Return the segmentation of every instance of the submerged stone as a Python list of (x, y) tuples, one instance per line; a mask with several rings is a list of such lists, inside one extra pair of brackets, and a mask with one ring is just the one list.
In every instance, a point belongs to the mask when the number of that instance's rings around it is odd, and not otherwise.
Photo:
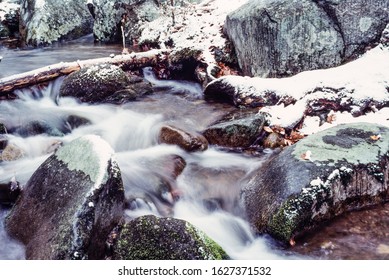
[(97, 136), (89, 135), (77, 139), (58, 149), (56, 153), (49, 157), (35, 172), (27, 183), (21, 195), (6, 220), (6, 228), (11, 236), (23, 242), (26, 246), (26, 259), (100, 259), (104, 257), (105, 242), (109, 233), (118, 223), (123, 214), (124, 202), (124, 191), (119, 168), (113, 157), (113, 151), (106, 142)]
[(337, 126), (310, 136), (287, 148), (263, 165), (253, 173), (248, 176), (246, 186), (242, 191), (242, 200), (249, 220), (259, 232), (266, 232), (279, 239), (286, 242), (298, 235), (346, 211), (354, 210), (384, 202), (388, 200), (389, 157), (389, 128), (377, 125), (364, 123)]
[(125, 224), (119, 234), (113, 248), (113, 259), (120, 260), (215, 260), (228, 259), (228, 256), (220, 246), (203, 232), (198, 229), (191, 224), (183, 220), (172, 218), (160, 218), (150, 215), (140, 217)]

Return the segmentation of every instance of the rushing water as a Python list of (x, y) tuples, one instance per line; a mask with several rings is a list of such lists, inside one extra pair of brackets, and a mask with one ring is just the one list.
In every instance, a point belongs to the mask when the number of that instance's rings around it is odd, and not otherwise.
[[(232, 258), (241, 259), (269, 259), (282, 258), (283, 254), (271, 248), (273, 242), (265, 237), (258, 238), (253, 235), (247, 222), (242, 219), (237, 200), (241, 186), (239, 182), (242, 177), (260, 164), (263, 159), (251, 158), (242, 155), (220, 151), (212, 147), (203, 152), (188, 153), (175, 146), (157, 144), (157, 135), (162, 125), (168, 124), (177, 126), (188, 131), (201, 131), (218, 118), (234, 108), (226, 105), (211, 104), (204, 101), (201, 88), (197, 83), (180, 81), (158, 81), (149, 69), (144, 69), (145, 76), (159, 90), (151, 96), (119, 106), (113, 105), (92, 105), (82, 104), (71, 98), (58, 98), (58, 92), (62, 79), (58, 79), (43, 89), (34, 88), (16, 91), (19, 98), (13, 101), (0, 102), (0, 121), (11, 131), (21, 125), (33, 121), (44, 121), (55, 127), (62, 127), (69, 116), (77, 116), (89, 120), (89, 124), (76, 128), (68, 127), (69, 133), (62, 137), (42, 135), (23, 137), (13, 134), (8, 135), (10, 143), (20, 148), (23, 152), (23, 158), (13, 161), (0, 163), (0, 183), (7, 183), (14, 176), (23, 186), (37, 168), (53, 151), (58, 145), (67, 143), (83, 135), (90, 134), (99, 135), (109, 143), (115, 151), (126, 189), (126, 197), (137, 196), (125, 212), (130, 218), (146, 214), (168, 215), (187, 220), (203, 230), (223, 247)], [(82, 53), (86, 48), (83, 43), (75, 45), (69, 44), (55, 48), (15, 52), (5, 51), (1, 54), (4, 58), (1, 66), (1, 75), (4, 76), (30, 69), (23, 66), (26, 60), (34, 68), (61, 61), (65, 61), (71, 57), (74, 61), (74, 53), (80, 54), (79, 59), (90, 58)], [(183, 172), (174, 182), (174, 187), (180, 194), (180, 199), (176, 202), (168, 192), (152, 188), (156, 179), (165, 178), (173, 182), (172, 176), (166, 166), (166, 157), (173, 157), (178, 155), (185, 159), (187, 165)], [(3, 223), (8, 209), (0, 209), (0, 259), (20, 259), (24, 257), (24, 248), (5, 234)], [(98, 49), (91, 52), (94, 56), (101, 51), (110, 53), (112, 49)], [(75, 46), (81, 47), (74, 51)], [(62, 52), (66, 57), (60, 57)]]
[[(356, 229), (360, 229), (359, 225), (338, 224), (335, 229), (330, 227), (326, 228), (327, 235), (321, 236), (320, 243), (314, 242), (315, 238), (302, 241), (302, 245), (288, 252), (279, 248), (272, 239), (265, 236), (259, 237), (253, 235), (248, 224), (242, 217), (242, 212), (237, 201), (241, 187), (240, 180), (249, 172), (260, 165), (268, 155), (266, 151), (260, 156), (251, 157), (235, 153), (230, 153), (211, 147), (204, 152), (188, 153), (175, 146), (158, 144), (157, 136), (161, 126), (167, 124), (176, 126), (190, 132), (202, 131), (211, 123), (234, 109), (230, 106), (205, 102), (200, 86), (193, 82), (157, 80), (149, 69), (144, 69), (145, 76), (158, 90), (152, 95), (121, 105), (89, 105), (80, 103), (71, 98), (58, 98), (58, 91), (63, 79), (58, 79), (45, 88), (34, 88), (17, 91), (18, 100), (0, 102), (0, 122), (11, 130), (32, 121), (44, 121), (55, 127), (65, 128), (69, 133), (62, 137), (42, 135), (23, 137), (13, 134), (8, 134), (9, 142), (23, 150), (23, 158), (13, 161), (0, 163), (0, 184), (9, 182), (14, 176), (23, 186), (43, 161), (61, 144), (65, 144), (83, 135), (90, 134), (99, 135), (109, 143), (115, 151), (126, 189), (126, 197), (130, 202), (125, 213), (129, 217), (135, 217), (146, 214), (167, 215), (186, 220), (203, 230), (223, 247), (233, 259), (264, 259), (297, 258), (303, 254), (306, 259), (309, 254), (316, 258), (353, 258), (360, 245), (356, 241), (349, 242), (336, 256), (330, 255), (341, 242), (328, 242), (327, 237), (334, 237), (333, 232), (340, 232), (341, 237), (351, 233), (355, 240)], [(0, 65), (0, 78), (13, 74), (30, 70), (54, 63), (106, 56), (112, 53), (120, 53), (122, 46), (103, 46), (90, 44), (91, 37), (79, 41), (45, 49), (15, 51), (0, 49), (0, 56), (4, 57)], [(0, 211), (0, 259), (24, 259), (24, 246), (8, 237), (4, 229), (4, 221), (9, 209), (2, 207)], [(376, 247), (385, 254), (379, 256), (366, 253), (369, 258), (389, 257), (386, 242), (388, 235), (374, 235), (380, 237), (367, 249), (374, 252)], [(176, 180), (172, 174), (174, 167), (167, 164), (166, 158), (173, 158), (177, 156), (183, 157), (187, 164), (183, 172)], [(178, 201), (173, 198), (170, 192), (155, 188), (155, 181), (161, 178), (170, 182), (180, 197)], [(88, 119), (89, 123), (76, 128), (66, 122), (70, 115)], [(369, 215), (379, 221), (381, 215)], [(354, 231), (348, 231), (348, 227)]]

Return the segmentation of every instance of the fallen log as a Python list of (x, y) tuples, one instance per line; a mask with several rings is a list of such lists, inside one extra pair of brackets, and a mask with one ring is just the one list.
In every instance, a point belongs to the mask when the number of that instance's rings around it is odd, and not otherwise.
[(60, 76), (67, 75), (84, 67), (92, 66), (93, 65), (106, 63), (115, 65), (120, 67), (124, 70), (132, 70), (150, 66), (155, 66), (161, 63), (167, 62), (171, 50), (167, 49), (157, 49), (145, 52), (122, 55), (118, 55), (113, 57), (108, 57), (70, 62), (63, 62), (47, 66), (19, 74), (14, 75), (0, 79), (0, 94), (11, 92), (14, 90), (50, 81)]

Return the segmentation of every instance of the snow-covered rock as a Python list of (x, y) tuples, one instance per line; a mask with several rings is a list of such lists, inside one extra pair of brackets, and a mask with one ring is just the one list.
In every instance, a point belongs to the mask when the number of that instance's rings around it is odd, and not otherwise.
[[(0, 38), (2, 37), (6, 37), (16, 35), (14, 34), (18, 32), (19, 18), (19, 11), (20, 7), (19, 2), (18, 0), (7, 0), (3, 1), (0, 1)], [(1, 62), (1, 58), (0, 56), (0, 60)]]
[(247, 176), (241, 197), (248, 219), (258, 232), (266, 232), (285, 242), (293, 241), (294, 237), (327, 221), (347, 211), (360, 209), (388, 201), (389, 180), (388, 176), (389, 166), (389, 128), (381, 125), (366, 123), (356, 123), (354, 124), (340, 125), (307, 137), (296, 144), (285, 149), (263, 164), (255, 171)]
[(158, 1), (150, 0), (92, 0), (95, 18), (93, 32), (96, 40), (104, 42), (121, 42), (122, 34), (121, 35), (120, 23), (123, 14), (127, 13), (127, 22), (125, 30), (126, 39), (130, 41), (139, 37), (140, 28), (144, 23), (149, 22), (157, 18), (162, 14), (162, 10), (159, 8)]
[[(301, 121), (305, 115), (318, 116), (322, 114), (326, 116), (331, 112), (339, 116), (339, 118), (334, 117), (330, 123), (326, 123), (326, 128), (347, 121), (353, 121), (352, 116), (357, 117), (354, 121), (369, 121), (365, 114), (373, 117), (370, 122), (378, 122), (389, 126), (389, 122), (384, 114), (379, 114), (380, 110), (385, 110), (389, 103), (389, 49), (378, 46), (358, 59), (345, 65), (328, 69), (309, 71), (303, 72), (291, 77), (283, 78), (268, 78), (232, 76), (225, 76), (210, 83), (205, 90), (205, 96), (214, 98), (227, 100), (239, 107), (267, 107), (260, 109), (271, 115), (270, 121), (272, 125), (279, 125), (285, 127), (292, 127)], [(349, 114), (350, 118), (346, 119), (344, 114)]]
[(225, 30), (235, 47), (240, 66), (245, 75), (267, 77), (278, 77), (289, 76), (305, 70), (320, 69), (339, 65), (343, 62), (347, 61), (364, 51), (366, 47), (378, 42), (382, 31), (389, 20), (389, 2), (385, 0), (372, 1), (358, 0), (329, 1), (325, 0), (298, 0), (293, 1), (287, 0), (272, 0), (268, 1), (258, 0), (253, 0), (227, 16)]
[(49, 44), (62, 39), (72, 39), (77, 38), (92, 32), (93, 22), (92, 16), (87, 8), (87, 0), (65, 0), (61, 1), (53, 0), (21, 0), (21, 19), (20, 32), (25, 42), (32, 45)]

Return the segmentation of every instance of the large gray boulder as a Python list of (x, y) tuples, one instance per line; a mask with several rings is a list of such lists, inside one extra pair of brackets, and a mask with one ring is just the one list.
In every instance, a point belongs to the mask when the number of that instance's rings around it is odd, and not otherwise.
[(336, 1), (318, 0), (304, 0), (300, 1), (280, 0), (253, 0), (227, 16), (225, 24), (225, 30), (235, 47), (239, 64), (244, 74), (251, 76), (273, 77), (288, 76), (302, 71), (336, 66), (360, 53), (368, 46), (379, 41), (381, 33), (389, 20), (389, 2), (385, 0), (372, 1), (362, 0), (340, 0)]
[(6, 220), (6, 228), (9, 234), (26, 245), (26, 259), (103, 259), (105, 252), (105, 243), (109, 234), (118, 223), (123, 214), (124, 202), (124, 190), (120, 170), (116, 161), (112, 158), (113, 152), (109, 145), (98, 136), (88, 135), (77, 139), (59, 149), (42, 164), (31, 177)]
[(307, 137), (296, 144), (287, 148), (259, 168), (247, 177), (247, 184), (242, 191), (241, 196), (249, 222), (260, 232), (267, 232), (281, 241), (293, 243), (294, 238), (305, 231), (314, 228), (324, 221), (331, 219), (347, 211), (360, 209), (387, 201), (389, 197), (389, 189), (388, 185), (389, 175), (389, 127), (365, 123), (357, 123), (346, 125), (340, 125)]
[(49, 44), (64, 39), (75, 39), (92, 32), (93, 24), (93, 20), (92, 16), (88, 10), (86, 0), (67, 0), (63, 1), (51, 0), (45, 0), (41, 1), (33, 0), (21, 0), (20, 19), (20, 32), (25, 43), (32, 45)]
[(92, 0), (95, 21), (94, 23), (93, 32), (96, 40), (104, 42), (121, 42), (121, 33), (120, 24), (121, 18), (124, 13), (127, 13), (128, 19), (125, 32), (128, 40), (139, 38), (140, 34), (140, 27), (145, 23), (154, 20), (162, 14), (162, 10), (160, 10), (158, 3), (160, 1), (150, 0)]
[(13, 37), (17, 35), (19, 31), (19, 19), (20, 11), (19, 13), (20, 8), (19, 1), (15, 0), (6, 0), (4, 1), (0, 1), (0, 38), (7, 37)]
[(124, 225), (119, 234), (113, 248), (113, 259), (120, 260), (205, 260), (228, 259), (228, 256), (220, 246), (203, 232), (186, 221), (172, 218), (159, 218), (155, 216), (149, 215), (137, 218)]

